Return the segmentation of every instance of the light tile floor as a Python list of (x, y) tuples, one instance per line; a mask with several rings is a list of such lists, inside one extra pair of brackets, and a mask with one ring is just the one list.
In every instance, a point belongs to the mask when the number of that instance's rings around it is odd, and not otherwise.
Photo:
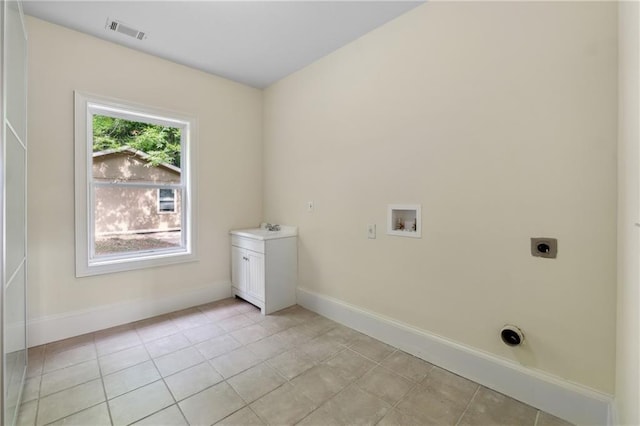
[(23, 425), (258, 425), (351, 425), (355, 424), (402, 425), (568, 425), (564, 421), (488, 389), (302, 308), (295, 306), (265, 317), (253, 306), (236, 298), (221, 301), (29, 349), (29, 369), (18, 424)]

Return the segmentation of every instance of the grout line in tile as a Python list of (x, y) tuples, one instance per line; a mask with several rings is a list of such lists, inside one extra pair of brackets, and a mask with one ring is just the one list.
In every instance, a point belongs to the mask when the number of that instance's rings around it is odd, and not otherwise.
[(285, 383), (289, 383), (289, 380), (283, 375), (275, 368), (273, 367), (267, 362), (269, 360), (264, 360), (260, 363), (263, 364), (274, 372), (281, 378), (285, 380)]
[(40, 393), (38, 399), (38, 400), (50, 397), (50, 396), (55, 395), (70, 389), (83, 385), (95, 380), (102, 379), (99, 377), (95, 377), (79, 383), (77, 383), (67, 387), (48, 394), (40, 396)]
[[(221, 377), (222, 377), (222, 381), (226, 381), (226, 379), (222, 374), (221, 372), (217, 370), (213, 364), (212, 365), (211, 360), (215, 359), (215, 357), (210, 359), (205, 359), (205, 363), (206, 361), (212, 369)], [(231, 350), (230, 352), (232, 352)], [(219, 381), (218, 383), (220, 383)]]
[(540, 410), (537, 410), (536, 415), (534, 422), (534, 425), (532, 426), (537, 426), (538, 424), (539, 419), (540, 415)]
[(264, 425), (268, 425), (269, 423), (262, 417), (249, 405), (245, 406), (261, 421), (262, 421)]
[(411, 394), (414, 390), (420, 386), (420, 383), (416, 382), (406, 393), (393, 404), (392, 405), (391, 409), (393, 410), (394, 409), (400, 404), (400, 402), (404, 400), (406, 396)]
[[(36, 413), (34, 417), (34, 425), (37, 425), (39, 411), (40, 397), (42, 381), (42, 373), (39, 377), (38, 394), (36, 402)], [(18, 413), (20, 412), (19, 410)]]
[[(96, 360), (98, 366), (99, 376), (102, 387), (104, 398), (104, 400), (111, 425), (113, 425), (113, 421), (111, 413), (110, 406), (108, 402), (108, 397), (106, 392), (106, 388), (104, 382), (104, 377), (101, 365), (98, 358), (96, 357)], [(95, 343), (95, 332), (94, 335), (94, 345), (96, 348), (96, 355), (97, 356), (97, 344), (96, 346)]]
[(473, 395), (468, 402), (465, 408), (459, 417), (455, 425), (458, 426), (466, 413), (473, 402), (477, 394), (482, 386), (481, 385), (477, 385), (477, 387)]
[(244, 402), (246, 407), (250, 406), (253, 403), (259, 400), (265, 396), (284, 386), (288, 384), (287, 382), (283, 383), (282, 383), (275, 388), (262, 395), (250, 402), (247, 402), (233, 387), (229, 382), (228, 384), (240, 397)]
[[(321, 365), (334, 358), (339, 354), (348, 350), (372, 362), (373, 366), (370, 368), (358, 378), (352, 380), (339, 391), (335, 394), (331, 396), (317, 406), (310, 412), (296, 423), (302, 422), (306, 418), (319, 409), (331, 400), (336, 397), (341, 393), (351, 386), (356, 386), (359, 390), (363, 391), (368, 394), (379, 399), (376, 395), (374, 395), (367, 391), (361, 388), (356, 383), (359, 379), (372, 370), (380, 365), (380, 363), (370, 359), (356, 351), (350, 348), (349, 346), (343, 345), (345, 348), (332, 356), (324, 360), (317, 363), (314, 362), (315, 366)], [(305, 373), (310, 370), (306, 370), (306, 371), (300, 374), (301, 375)]]
[(164, 407), (161, 408), (156, 411), (149, 414), (141, 418), (135, 420), (129, 425), (134, 425), (139, 422), (148, 418), (160, 412), (173, 406), (176, 406), (180, 412), (187, 424), (189, 424), (186, 418), (182, 412), (182, 411), (177, 403), (175, 403), (168, 406)]
[[(154, 383), (161, 380), (169, 393), (175, 404), (177, 405), (177, 401), (170, 389), (165, 380), (165, 378), (160, 371), (155, 361), (151, 356), (151, 355), (146, 347), (143, 342), (143, 346), (154, 366), (160, 377), (160, 379), (153, 382), (151, 383)], [(176, 374), (180, 371), (178, 371), (172, 374)], [(146, 386), (149, 384), (141, 386), (141, 387)], [(163, 409), (166, 408), (165, 406)], [(182, 371), (184, 370), (179, 370)], [(140, 420), (135, 420), (138, 421)]]
[(407, 377), (401, 374), (382, 364), (384, 360), (388, 359), (391, 355), (390, 356), (386, 358), (377, 365), (379, 367), (384, 370), (397, 376), (407, 380), (415, 384), (419, 384), (423, 382), (428, 376), (433, 368), (433, 364), (431, 364), (426, 361), (424, 362), (430, 364), (429, 370), (427, 372), (424, 377), (420, 380), (415, 380), (409, 377)]
[[(210, 426), (213, 426), (218, 423), (219, 423), (228, 418), (232, 416), (239, 411), (245, 408), (249, 408), (252, 411), (249, 405), (250, 404), (246, 404), (236, 410), (233, 411), (223, 418), (218, 420), (212, 425)], [(262, 421), (263, 421), (261, 417), (256, 414), (257, 417)], [(268, 423), (264, 422), (265, 425)], [(186, 416), (185, 419), (186, 421)], [(187, 422), (189, 425), (188, 421)]]
[(176, 407), (179, 411), (186, 424), (188, 425), (190, 424), (184, 413), (182, 409), (178, 403), (175, 404)]
[[(393, 348), (396, 349), (382, 359), (379, 363), (380, 364), (391, 357), (394, 353), (398, 351), (398, 349), (397, 348)], [(387, 345), (390, 346), (392, 345)]]
[[(377, 365), (381, 365), (379, 364), (387, 358), (386, 356), (383, 360), (382, 360), (379, 362), (373, 359), (368, 357), (365, 355), (361, 353), (356, 350), (352, 349), (352, 344), (348, 346), (345, 346), (346, 348), (347, 349), (372, 362)], [(320, 362), (324, 362), (328, 359), (326, 359)]]
[(175, 403), (176, 404), (180, 404), (179, 403), (184, 401), (209, 389), (224, 382), (226, 382), (226, 380), (221, 380), (223, 381), (218, 382), (200, 390), (181, 399), (177, 400), (170, 391), (171, 394), (174, 399)]
[[(183, 334), (182, 331), (182, 330), (177, 331), (177, 332), (162, 336), (146, 341), (142, 340), (141, 336), (140, 339), (142, 343), (145, 347), (146, 349), (146, 345), (154, 342), (158, 340), (163, 339), (170, 337), (175, 336), (178, 334)], [(135, 345), (133, 346), (138, 346), (136, 345)]]
[[(333, 396), (328, 398), (324, 401), (318, 405), (305, 416), (299, 420), (296, 424), (302, 423), (301, 422), (305, 419), (310, 416), (315, 412), (321, 408), (323, 406), (331, 399), (333, 398)], [(312, 401), (314, 404), (315, 406), (315, 403), (316, 402)], [(265, 424), (268, 424), (266, 421)]]
[[(88, 410), (97, 406), (103, 403), (106, 403), (106, 401), (102, 401), (100, 402), (84, 408), (73, 413), (71, 413), (63, 417), (54, 420), (50, 422), (43, 425), (41, 426), (47, 426), (55, 423), (65, 419), (69, 417)], [(37, 422), (34, 424), (37, 425)]]

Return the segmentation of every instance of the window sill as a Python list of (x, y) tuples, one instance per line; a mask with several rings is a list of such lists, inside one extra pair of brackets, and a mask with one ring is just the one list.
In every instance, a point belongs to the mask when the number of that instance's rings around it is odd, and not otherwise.
[(190, 253), (184, 250), (179, 251), (150, 254), (141, 253), (138, 257), (129, 256), (120, 258), (110, 258), (95, 260), (91, 260), (87, 265), (77, 265), (76, 272), (76, 277), (83, 277), (136, 270), (168, 265), (199, 261), (195, 253)]

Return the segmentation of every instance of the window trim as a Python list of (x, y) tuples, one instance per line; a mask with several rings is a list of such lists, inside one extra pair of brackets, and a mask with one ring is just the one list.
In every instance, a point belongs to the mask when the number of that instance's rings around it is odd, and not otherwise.
[[(196, 177), (197, 142), (197, 123), (195, 118), (185, 114), (107, 97), (74, 91), (75, 179), (75, 233), (76, 277), (81, 277), (148, 268), (198, 260), (196, 251), (197, 245)], [(180, 249), (164, 249), (156, 252), (151, 251), (105, 256), (95, 259), (92, 254), (93, 193), (91, 182), (93, 150), (89, 139), (93, 134), (92, 111), (101, 110), (128, 120), (138, 119), (145, 122), (162, 125), (170, 124), (185, 128), (182, 144), (181, 163), (181, 174), (184, 181), (181, 198), (181, 207), (187, 223), (181, 224), (184, 244)]]
[[(160, 214), (175, 214), (176, 212), (176, 189), (174, 188), (157, 188), (157, 213)], [(171, 210), (162, 210), (161, 207), (161, 199), (160, 192), (163, 190), (171, 190), (173, 195), (171, 200), (173, 207)]]

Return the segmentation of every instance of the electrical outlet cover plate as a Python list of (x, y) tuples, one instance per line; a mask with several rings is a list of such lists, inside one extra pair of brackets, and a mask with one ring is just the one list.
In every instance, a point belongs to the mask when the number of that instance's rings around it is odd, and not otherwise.
[(556, 258), (557, 254), (558, 246), (556, 238), (540, 237), (532, 237), (531, 240), (531, 252), (532, 256), (536, 257), (549, 258)]

